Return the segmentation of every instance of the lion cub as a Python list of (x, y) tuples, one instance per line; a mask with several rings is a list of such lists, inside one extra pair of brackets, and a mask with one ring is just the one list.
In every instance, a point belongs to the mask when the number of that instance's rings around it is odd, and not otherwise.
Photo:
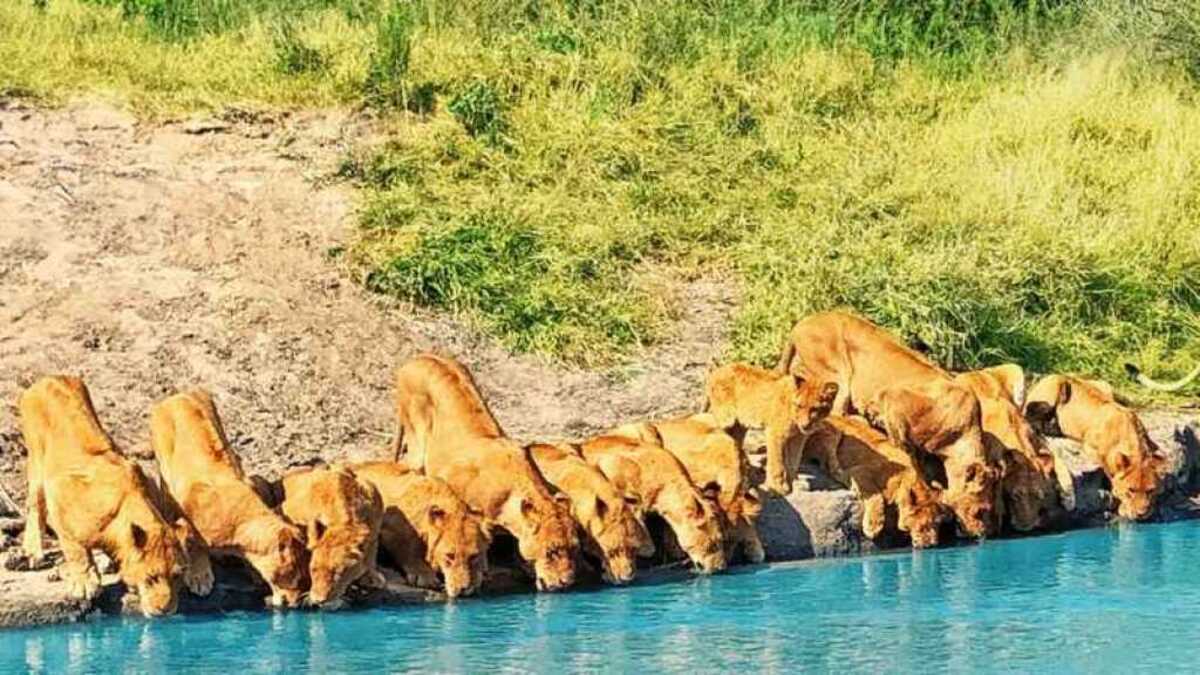
[(445, 481), (469, 506), (516, 538), (521, 559), (532, 564), (538, 590), (556, 591), (575, 583), (575, 562), (579, 548), (575, 524), (569, 513), (569, 500), (563, 495), (555, 497), (523, 447), (506, 437), (486, 405), (467, 369), (454, 360), (426, 353), (408, 361), (396, 371), (397, 434), (394, 446), (398, 457), (410, 466)]
[(587, 536), (583, 538), (583, 550), (601, 561), (603, 578), (609, 583), (623, 584), (632, 580), (636, 573), (636, 560), (639, 555), (647, 556), (652, 555), (654, 548), (649, 535), (633, 507), (637, 502), (635, 498), (621, 495), (601, 472), (587, 463), (574, 448), (545, 444), (535, 444), (528, 447), (532, 459), (544, 478), (555, 488), (570, 498), (572, 515)]
[(787, 465), (784, 452), (788, 444), (795, 436), (806, 433), (813, 423), (827, 415), (838, 392), (838, 386), (832, 382), (819, 383), (788, 374), (782, 374), (741, 363), (733, 363), (717, 369), (710, 374), (706, 386), (708, 410), (722, 429), (731, 430), (739, 437), (745, 428), (760, 428), (765, 430), (767, 448), (765, 489), (780, 495), (789, 493), (797, 467)]
[(695, 486), (678, 460), (661, 446), (622, 436), (608, 435), (587, 440), (579, 445), (582, 457), (602, 472), (620, 493), (636, 497), (645, 511), (660, 515), (668, 524), (691, 561), (705, 574), (726, 569), (727, 562), (724, 550), (724, 535), (715, 505), (716, 494), (704, 495)]
[(228, 443), (222, 423), (210, 394), (203, 390), (173, 395), (156, 404), (151, 411), (151, 443), (167, 493), (198, 532), (212, 554), (244, 559), (272, 590), (266, 604), (277, 607), (299, 606), (307, 581), (308, 555), (302, 531), (275, 513), (264, 503), (243, 471), (240, 459)]
[(693, 483), (707, 492), (716, 492), (725, 531), (727, 558), (732, 559), (740, 551), (747, 561), (756, 564), (765, 561), (765, 553), (756, 525), (762, 510), (761, 499), (747, 481), (749, 463), (738, 441), (719, 427), (713, 415), (699, 414), (677, 419), (626, 425), (617, 429), (613, 433), (661, 446), (676, 457), (683, 465)]
[(336, 610), (344, 605), (344, 593), (356, 582), (367, 588), (383, 588), (387, 582), (375, 566), (384, 509), (379, 491), (370, 483), (360, 479), (348, 468), (319, 466), (299, 469), (285, 475), (281, 482), (283, 498), (280, 509), (289, 520), (305, 528), (310, 556), (311, 587), (308, 596), (309, 604)]
[(1111, 387), (1103, 382), (1053, 374), (1041, 380), (1029, 391), (1024, 409), (1026, 417), (1045, 434), (1063, 436), (1077, 440), (1102, 468), (1112, 485), (1112, 494), (1117, 499), (1119, 516), (1139, 521), (1149, 517), (1154, 513), (1156, 499), (1162, 490), (1166, 463), (1149, 437), (1136, 413), (1117, 402)]
[(99, 592), (102, 583), (91, 553), (98, 548), (116, 562), (123, 583), (137, 590), (141, 611), (148, 616), (168, 615), (176, 611), (180, 583), (185, 574), (185, 555), (179, 539), (188, 530), (186, 522), (169, 524), (151, 500), (149, 484), (138, 466), (121, 455), (98, 421), (86, 386), (78, 377), (43, 377), (24, 392), (18, 401), (22, 433), (28, 452), (28, 511), (23, 543), (25, 553), (36, 562), (44, 557), (43, 533), (47, 523), (57, 535), (63, 554), (62, 576), (72, 597), (90, 602)]
[(487, 550), (490, 544), (490, 534), (479, 517), (441, 480), (422, 475), (399, 463), (382, 461), (356, 464), (351, 467), (357, 477), (369, 482), (379, 490), (385, 510), (380, 535), (380, 543), (403, 573), (408, 583), (417, 587), (435, 589), (441, 587), (449, 598), (471, 595), (481, 586), (487, 571)]
[(895, 527), (909, 535), (915, 548), (937, 546), (939, 524), (953, 517), (949, 509), (941, 504), (941, 491), (927, 483), (908, 454), (890, 442), (885, 434), (875, 429), (864, 419), (853, 417), (829, 416), (814, 428), (804, 441), (802, 458), (817, 464), (837, 481), (854, 490), (864, 502), (863, 531), (866, 536), (873, 539), (883, 533), (889, 520), (889, 509), (895, 512)]

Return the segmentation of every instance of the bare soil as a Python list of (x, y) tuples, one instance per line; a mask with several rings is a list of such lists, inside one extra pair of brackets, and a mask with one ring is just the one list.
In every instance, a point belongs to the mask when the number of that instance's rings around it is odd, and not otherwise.
[(119, 445), (131, 454), (148, 452), (147, 412), (154, 402), (176, 391), (200, 386), (213, 392), (233, 441), (251, 471), (271, 474), (312, 456), (334, 459), (380, 455), (391, 435), (390, 373), (405, 357), (432, 349), (458, 357), (472, 370), (501, 423), (514, 437), (551, 439), (576, 436), (620, 423), (684, 410), (697, 400), (704, 369), (722, 351), (732, 294), (724, 283), (703, 280), (679, 288), (677, 302), (687, 309), (675, 338), (632, 360), (636, 364), (603, 372), (570, 370), (533, 356), (516, 356), (454, 321), (364, 291), (333, 253), (353, 236), (354, 204), (351, 188), (327, 179), (350, 146), (371, 140), (371, 122), (341, 111), (269, 116), (232, 110), (221, 118), (148, 125), (121, 111), (95, 102), (51, 111), (0, 101), (0, 483), (16, 501), (24, 501), (23, 455), (15, 408), (19, 392), (42, 374), (80, 374), (89, 385), (99, 416)]

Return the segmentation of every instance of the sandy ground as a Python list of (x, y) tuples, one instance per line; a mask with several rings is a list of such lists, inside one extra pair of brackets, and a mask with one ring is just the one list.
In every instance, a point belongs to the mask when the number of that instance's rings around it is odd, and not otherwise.
[(317, 454), (328, 459), (376, 455), (387, 444), (391, 431), (389, 374), (402, 359), (426, 349), (458, 356), (472, 369), (499, 419), (512, 436), (558, 439), (687, 408), (697, 400), (704, 370), (723, 348), (725, 321), (733, 300), (721, 284), (701, 282), (679, 289), (682, 305), (696, 312), (684, 318), (678, 338), (634, 359), (638, 365), (605, 372), (570, 371), (529, 356), (515, 356), (454, 322), (365, 292), (328, 253), (351, 237), (354, 204), (349, 187), (326, 180), (350, 144), (370, 137), (370, 124), (339, 112), (270, 117), (231, 113), (219, 120), (194, 120), (151, 126), (99, 103), (46, 112), (11, 102), (0, 104), (0, 484), (18, 501), (24, 500), (23, 454), (14, 407), (19, 391), (43, 373), (78, 373), (88, 382), (100, 417), (119, 445), (131, 452), (148, 451), (147, 413), (154, 401), (182, 389), (200, 386), (213, 391), (233, 441), (252, 471), (273, 473), (292, 461)]

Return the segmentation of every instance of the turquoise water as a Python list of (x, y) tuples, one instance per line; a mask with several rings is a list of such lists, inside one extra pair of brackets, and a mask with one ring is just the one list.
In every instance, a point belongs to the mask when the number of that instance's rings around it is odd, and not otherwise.
[(1195, 670), (1200, 649), (1200, 521), (1165, 525), (1125, 526), (1031, 539), (988, 542), (984, 545), (855, 559), (759, 566), (709, 578), (678, 577), (623, 588), (552, 595), (521, 595), (437, 605), (325, 614), (304, 612), (174, 617), (165, 620), (109, 619), (85, 624), (0, 632), (0, 672), (276, 672), (297, 670), (379, 672), (417, 670), (428, 672), (713, 672), (745, 669), (757, 671), (1023, 671), (1084, 672), (1142, 669)]

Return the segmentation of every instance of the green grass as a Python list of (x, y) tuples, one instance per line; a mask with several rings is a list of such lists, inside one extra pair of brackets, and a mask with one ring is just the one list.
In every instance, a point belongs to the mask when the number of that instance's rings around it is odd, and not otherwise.
[(1200, 111), (1197, 106), (1200, 3), (1162, 3), (1163, 12), (1126, 2), (812, 0), (798, 3), (723, 0), (460, 2), (142, 0), (104, 5), (52, 0), (44, 13), (28, 5), (0, 7), (0, 88), (53, 98), (80, 92), (111, 92), (151, 115), (249, 101), (278, 106), (364, 105), (383, 115), (391, 132), (387, 144), (354, 152), (341, 169), (363, 192), (359, 237), (346, 248), (371, 289), (458, 313), (513, 346), (588, 365), (609, 364), (661, 339), (689, 314), (682, 288), (697, 276), (717, 276), (740, 289), (729, 356), (771, 363), (791, 322), (814, 310), (846, 306), (932, 347), (937, 358), (958, 369), (1015, 360), (1037, 371), (1080, 371), (1122, 382), (1121, 363), (1131, 359), (1162, 378), (1183, 373), (1200, 358)]

